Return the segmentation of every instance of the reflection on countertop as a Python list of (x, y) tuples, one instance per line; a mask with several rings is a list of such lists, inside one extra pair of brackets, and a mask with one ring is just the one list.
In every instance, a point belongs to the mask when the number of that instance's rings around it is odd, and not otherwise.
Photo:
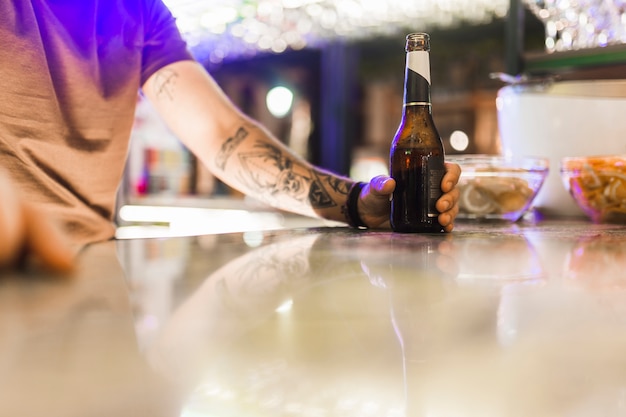
[[(518, 224), (462, 225), (451, 235), (400, 235), (387, 232), (357, 232), (345, 229), (322, 229), (237, 235), (178, 241), (182, 261), (168, 295), (152, 299), (147, 292), (137, 292), (137, 328), (150, 363), (162, 374), (190, 387), (183, 415), (388, 416), (527, 416), (551, 415), (596, 416), (600, 409), (611, 415), (626, 413), (626, 369), (621, 366), (626, 341), (623, 281), (626, 264), (626, 229), (614, 226), (589, 225), (577, 221), (528, 226)], [(173, 241), (151, 241), (158, 253)], [(195, 266), (206, 269), (206, 279), (188, 271)], [(138, 275), (130, 273), (130, 282), (137, 282)], [(140, 285), (146, 291), (155, 286)]]
[(318, 219), (290, 213), (275, 209), (251, 198), (212, 198), (208, 199), (159, 196), (157, 199), (148, 197), (133, 200), (121, 206), (116, 215), (118, 226), (115, 239), (167, 238), (171, 237), (194, 236), (214, 234), (289, 229), (307, 227), (325, 227), (342, 226), (344, 224), (323, 219)]
[[(86, 363), (85, 374), (77, 367), (59, 381), (67, 388), (82, 390), (80, 400), (56, 388), (56, 403), (48, 397), (48, 415), (108, 415), (91, 411), (101, 390), (107, 393), (106, 410), (133, 410), (128, 414), (164, 403), (159, 415), (196, 416), (425, 416), (432, 417), (573, 416), (626, 416), (626, 241), (626, 226), (591, 224), (582, 220), (560, 220), (535, 223), (460, 223), (452, 234), (405, 235), (382, 231), (359, 231), (338, 227), (305, 228), (158, 239), (130, 239), (91, 248), (82, 256), (81, 272), (74, 281), (59, 283), (44, 279), (8, 279), (0, 288), (0, 349), (6, 358), (21, 358), (5, 364), (0, 386), (14, 392), (8, 381), (15, 377), (34, 396), (72, 363)], [(106, 265), (112, 261), (110, 251), (116, 251), (123, 275)], [(0, 416), (20, 403), (0, 400)], [(19, 352), (35, 352), (35, 368)], [(89, 307), (74, 313), (80, 299), (83, 306), (98, 305), (97, 315)], [(114, 377), (125, 381), (114, 389), (108, 387)], [(33, 348), (32, 342), (47, 341), (47, 348)], [(78, 324), (97, 323), (94, 332)], [(130, 326), (135, 333), (120, 331)]]

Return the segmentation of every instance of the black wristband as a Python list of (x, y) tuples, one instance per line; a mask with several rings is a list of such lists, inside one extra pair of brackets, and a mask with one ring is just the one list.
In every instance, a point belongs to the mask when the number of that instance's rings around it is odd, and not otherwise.
[(350, 188), (344, 209), (348, 224), (352, 227), (359, 228), (366, 228), (367, 226), (363, 221), (359, 215), (358, 210), (358, 202), (361, 192), (363, 188), (366, 184), (363, 182), (355, 182)]

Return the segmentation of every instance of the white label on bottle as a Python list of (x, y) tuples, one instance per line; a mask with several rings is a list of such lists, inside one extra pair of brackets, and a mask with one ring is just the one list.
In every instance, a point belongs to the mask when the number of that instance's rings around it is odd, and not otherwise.
[(415, 72), (419, 74), (427, 80), (429, 84), (431, 84), (430, 67), (429, 56), (429, 52), (425, 51), (412, 51), (407, 53), (407, 64), (408, 68)]

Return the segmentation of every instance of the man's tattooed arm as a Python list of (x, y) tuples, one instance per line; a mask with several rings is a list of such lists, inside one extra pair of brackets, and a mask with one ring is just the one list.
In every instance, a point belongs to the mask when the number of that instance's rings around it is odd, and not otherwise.
[(154, 86), (156, 95), (159, 100), (167, 100), (172, 101), (174, 98), (175, 86), (177, 79), (179, 75), (174, 71), (168, 69), (164, 69), (155, 73)]
[(181, 61), (169, 65), (154, 73), (142, 86), (145, 96), (151, 101), (170, 129), (207, 168), (225, 183), (243, 193), (280, 209), (310, 216), (314, 216), (337, 221), (346, 221), (341, 207), (345, 205), (349, 188), (354, 182), (348, 178), (338, 176), (315, 166), (296, 154), (262, 126), (237, 109), (217, 84), (198, 63), (191, 61)]
[[(306, 212), (312, 211), (320, 216), (320, 211), (338, 209), (344, 202), (352, 182), (348, 179), (339, 177), (315, 168), (311, 165), (298, 159), (287, 149), (266, 140), (261, 130), (253, 126), (243, 125), (234, 134), (226, 140), (215, 160), (216, 165), (224, 171), (231, 163), (237, 170), (237, 176), (253, 196), (271, 205), (302, 212), (298, 207), (307, 208)], [(344, 217), (332, 216), (341, 221)]]
[(235, 134), (227, 139), (222, 146), (217, 156), (216, 160), (216, 164), (219, 169), (224, 170), (226, 163), (228, 159), (232, 154), (240, 143), (248, 136), (248, 131), (244, 127), (240, 127)]

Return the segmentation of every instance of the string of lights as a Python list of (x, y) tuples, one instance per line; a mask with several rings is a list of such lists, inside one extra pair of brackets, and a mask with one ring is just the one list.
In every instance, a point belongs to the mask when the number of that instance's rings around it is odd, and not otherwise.
[(496, 18), (503, 18), (508, 10), (509, 0), (281, 0), (164, 0), (177, 20), (180, 29), (187, 40), (193, 53), (200, 59), (218, 63), (227, 59), (256, 54), (260, 51), (278, 53), (310, 47), (318, 47), (334, 39), (340, 38), (349, 40), (380, 36), (389, 36), (408, 31), (451, 27), (463, 22), (475, 24), (486, 23)]

